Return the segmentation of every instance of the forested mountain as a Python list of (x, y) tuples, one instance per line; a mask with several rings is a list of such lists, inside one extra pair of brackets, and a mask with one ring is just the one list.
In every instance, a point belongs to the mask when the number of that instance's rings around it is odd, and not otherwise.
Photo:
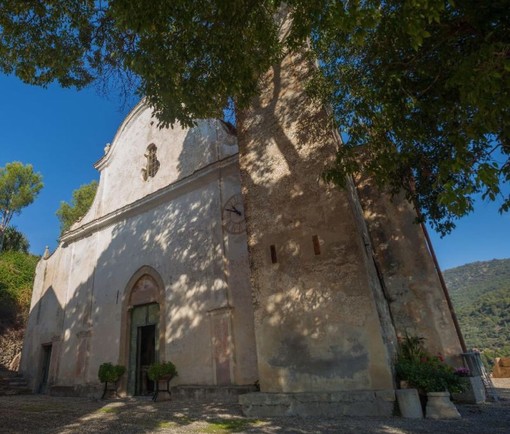
[(496, 356), (501, 355), (510, 356), (510, 259), (495, 260), (489, 261), (472, 263), (444, 271), (444, 275), (466, 343), (469, 348), (476, 348), (483, 352), (485, 359), (491, 359)]

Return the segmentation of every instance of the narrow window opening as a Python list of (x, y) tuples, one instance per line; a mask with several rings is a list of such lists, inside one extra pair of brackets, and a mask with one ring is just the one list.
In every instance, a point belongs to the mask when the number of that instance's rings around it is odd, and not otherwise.
[(313, 246), (315, 255), (320, 255), (321, 253), (321, 251), (319, 239), (317, 235), (313, 235), (312, 238)]
[(271, 260), (273, 264), (277, 263), (277, 257), (275, 245), (271, 245), (270, 248), (271, 256)]

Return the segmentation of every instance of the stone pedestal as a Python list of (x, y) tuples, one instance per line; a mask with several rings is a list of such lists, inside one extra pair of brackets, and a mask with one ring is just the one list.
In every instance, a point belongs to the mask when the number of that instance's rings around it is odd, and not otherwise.
[(451, 401), (449, 392), (428, 392), (427, 396), (426, 417), (432, 419), (457, 419), (461, 418), (460, 414), (455, 406)]
[(465, 380), (469, 382), (468, 388), (464, 392), (452, 395), (455, 401), (470, 403), (475, 403), (477, 404), (485, 402), (487, 398), (484, 385), (482, 380), (480, 376), (474, 376), (472, 377), (467, 377)]
[(400, 411), (402, 417), (407, 418), (423, 418), (423, 413), (420, 398), (417, 389), (396, 389), (396, 395)]

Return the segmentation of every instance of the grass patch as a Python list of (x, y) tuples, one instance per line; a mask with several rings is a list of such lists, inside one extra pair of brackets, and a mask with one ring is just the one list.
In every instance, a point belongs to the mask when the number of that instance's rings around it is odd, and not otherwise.
[(45, 412), (53, 410), (55, 410), (55, 407), (51, 405), (39, 404), (24, 404), (20, 407), (22, 411), (35, 412)]
[(218, 419), (216, 420), (207, 421), (208, 426), (204, 430), (203, 432), (208, 433), (220, 433), (241, 432), (247, 429), (257, 425), (260, 423), (258, 420), (248, 419)]
[(145, 418), (140, 418), (136, 421), (132, 422), (134, 426), (147, 428), (152, 430), (165, 429), (174, 429), (182, 426), (189, 425), (195, 421), (187, 417), (174, 417), (173, 420), (168, 420)]
[(195, 421), (191, 418), (186, 416), (174, 416), (173, 419), (174, 419), (173, 422), (174, 423), (181, 425), (187, 425), (192, 423)]
[(99, 408), (98, 412), (103, 413), (117, 413), (121, 410), (120, 409), (119, 407), (104, 407), (100, 409)]
[(158, 421), (155, 428), (162, 429), (170, 428), (174, 428), (178, 426), (179, 425), (175, 422), (171, 421)]

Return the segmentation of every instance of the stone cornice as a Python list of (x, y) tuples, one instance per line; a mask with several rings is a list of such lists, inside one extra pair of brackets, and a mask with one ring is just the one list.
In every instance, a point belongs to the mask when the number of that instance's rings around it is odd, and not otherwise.
[(94, 164), (94, 168), (100, 171), (107, 165), (112, 155), (118, 141), (118, 139), (124, 130), (130, 123), (135, 117), (139, 116), (142, 112), (148, 108), (145, 103), (145, 99), (142, 99), (131, 111), (121, 124), (118, 129), (111, 143), (110, 147), (100, 159)]
[(91, 221), (75, 229), (68, 232), (61, 237), (61, 245), (65, 246), (79, 239), (86, 237), (99, 230), (105, 227), (134, 216), (141, 214), (166, 202), (194, 184), (205, 180), (212, 175), (216, 174), (220, 169), (236, 165), (238, 164), (238, 155), (237, 153), (223, 159), (210, 164), (181, 179), (158, 190), (134, 202)]

